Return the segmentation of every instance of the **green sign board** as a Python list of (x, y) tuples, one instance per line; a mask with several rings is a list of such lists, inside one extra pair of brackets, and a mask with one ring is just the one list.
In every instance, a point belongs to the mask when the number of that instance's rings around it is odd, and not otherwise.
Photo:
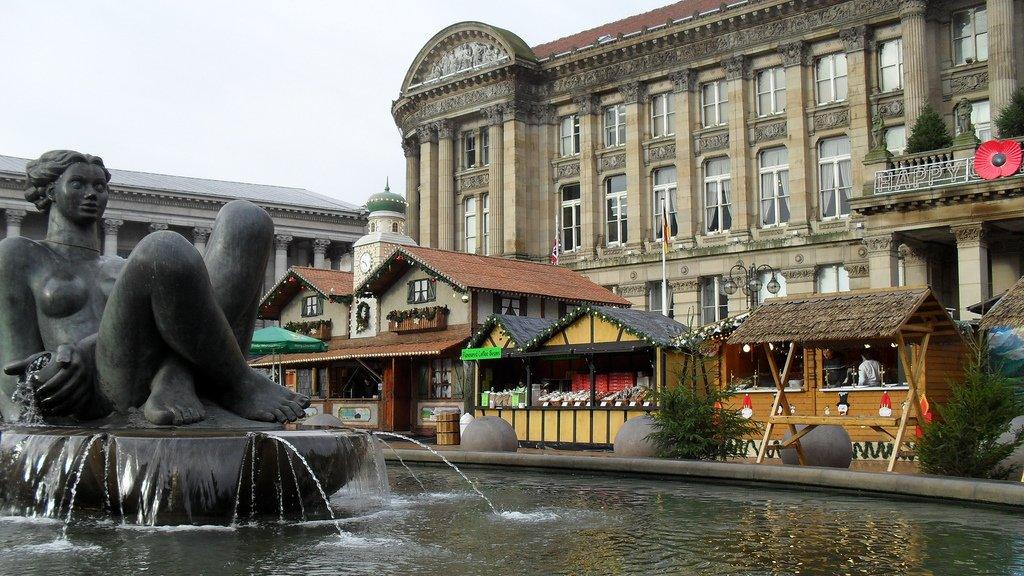
[(470, 361), (500, 359), (502, 356), (502, 348), (496, 347), (480, 347), (478, 348), (466, 348), (461, 351), (461, 360)]

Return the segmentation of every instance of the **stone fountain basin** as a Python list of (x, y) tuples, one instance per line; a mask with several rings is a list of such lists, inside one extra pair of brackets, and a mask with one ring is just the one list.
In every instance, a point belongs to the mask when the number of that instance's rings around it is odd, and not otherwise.
[(12, 427), (0, 431), (0, 498), (6, 513), (66, 518), (73, 502), (74, 515), (109, 515), (124, 522), (143, 524), (225, 524), (254, 518), (317, 519), (331, 515), (320, 491), (329, 496), (340, 489), (368, 464), (372, 439), (368, 434), (347, 430), (222, 430), (193, 428), (116, 430), (57, 427)]

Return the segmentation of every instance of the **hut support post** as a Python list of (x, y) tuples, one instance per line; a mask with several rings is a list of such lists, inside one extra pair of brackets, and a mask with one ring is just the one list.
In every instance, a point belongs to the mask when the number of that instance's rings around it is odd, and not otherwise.
[(894, 440), (894, 444), (887, 471), (893, 472), (901, 449), (906, 436), (906, 430), (910, 412), (914, 411), (916, 422), (921, 423), (923, 419), (920, 413), (920, 406), (917, 389), (923, 374), (925, 360), (930, 339), (930, 333), (925, 333), (918, 351), (912, 361), (907, 351), (907, 345), (901, 331), (897, 336), (897, 348), (900, 360), (904, 366), (908, 382), (908, 389), (906, 398), (907, 408), (903, 410)]
[[(769, 365), (777, 390), (758, 454), (756, 462), (762, 463), (766, 454), (771, 433), (774, 427), (773, 421), (780, 406), (784, 404), (788, 407), (789, 404), (785, 394), (785, 387), (795, 353), (796, 343), (791, 341), (784, 366), (780, 373), (773, 355), (773, 350), (767, 342), (763, 347), (767, 357)], [(805, 462), (803, 452), (795, 425), (789, 424), (790, 430), (793, 436), (790, 442), (797, 451), (798, 461), (802, 466)]]

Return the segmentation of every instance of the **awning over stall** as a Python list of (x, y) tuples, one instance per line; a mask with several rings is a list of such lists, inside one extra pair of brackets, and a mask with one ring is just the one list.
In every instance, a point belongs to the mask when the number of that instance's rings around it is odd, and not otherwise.
[(370, 338), (356, 338), (343, 341), (343, 347), (331, 349), (323, 352), (299, 354), (288, 354), (281, 356), (259, 358), (249, 363), (253, 366), (260, 366), (310, 364), (349, 359), (426, 356), (442, 355), (454, 349), (462, 347), (468, 337), (468, 326), (459, 326), (443, 331), (413, 335), (403, 335), (401, 340), (396, 339), (394, 334), (386, 333)]
[[(326, 350), (327, 346), (323, 341), (277, 327), (267, 327), (254, 331), (249, 352), (254, 355), (263, 354), (283, 354), (301, 352), (314, 352)], [(276, 363), (268, 361), (267, 365)]]

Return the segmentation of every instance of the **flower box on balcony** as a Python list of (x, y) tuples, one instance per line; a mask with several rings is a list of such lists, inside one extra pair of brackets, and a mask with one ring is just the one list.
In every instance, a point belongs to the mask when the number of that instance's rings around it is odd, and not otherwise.
[(386, 315), (389, 322), (389, 331), (400, 333), (406, 333), (442, 330), (446, 329), (449, 310), (446, 306), (432, 306), (402, 310), (393, 310)]

